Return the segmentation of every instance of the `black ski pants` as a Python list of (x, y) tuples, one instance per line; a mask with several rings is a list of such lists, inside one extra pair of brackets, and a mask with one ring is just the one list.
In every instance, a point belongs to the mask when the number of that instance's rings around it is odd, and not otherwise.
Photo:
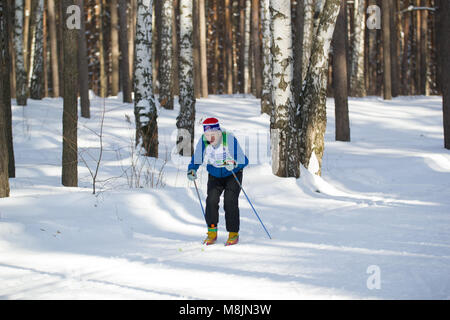
[[(226, 225), (226, 230), (229, 232), (239, 232), (240, 221), (238, 201), (239, 195), (241, 190), (239, 185), (233, 175), (223, 178), (218, 178), (209, 174), (207, 188), (206, 211), (205, 215), (207, 225), (211, 227), (212, 225), (217, 226), (219, 219), (219, 204), (222, 193), (224, 192), (224, 206)], [(243, 173), (242, 170), (235, 174), (242, 185)]]

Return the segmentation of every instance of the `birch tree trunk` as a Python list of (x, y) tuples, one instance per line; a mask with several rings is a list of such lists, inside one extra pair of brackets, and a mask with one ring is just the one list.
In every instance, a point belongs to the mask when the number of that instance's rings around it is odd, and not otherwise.
[(307, 73), (310, 59), (312, 52), (312, 47), (315, 31), (314, 22), (314, 18), (316, 7), (316, 2), (319, 0), (306, 0), (303, 2), (304, 8), (304, 19), (303, 34), (304, 34), (303, 38), (302, 59), (302, 71), (301, 82), (303, 85)]
[(154, 157), (158, 157), (158, 138), (157, 115), (156, 105), (153, 93), (152, 56), (152, 14), (153, 0), (138, 0), (137, 5), (137, 15), (135, 49), (135, 67), (134, 82), (135, 104), (136, 132), (136, 145), (144, 149), (146, 156)]
[(16, 96), (17, 104), (21, 106), (26, 106), (27, 104), (28, 89), (27, 82), (27, 74), (25, 68), (24, 53), (24, 49), (23, 45), (24, 41), (23, 34), (24, 8), (24, 4), (23, 0), (15, 0), (15, 9), (14, 36), (15, 61), (16, 79)]
[(193, 153), (195, 118), (195, 99), (193, 71), (193, 48), (192, 44), (193, 38), (193, 19), (192, 21), (193, 8), (191, 0), (180, 0), (180, 34), (179, 57), (179, 80), (180, 92), (179, 96), (180, 110), (176, 124), (178, 129), (177, 150), (180, 155), (186, 156), (190, 157)]
[(163, 108), (173, 110), (173, 92), (172, 88), (173, 82), (173, 66), (172, 43), (172, 19), (173, 9), (171, 0), (162, 0), (161, 25), (160, 39), (161, 47), (160, 53), (159, 76), (160, 83), (159, 90), (159, 102)]
[(38, 0), (35, 8), (34, 17), (35, 21), (34, 22), (35, 27), (33, 44), (34, 48), (32, 51), (33, 56), (31, 60), (33, 62), (32, 67), (30, 90), (30, 97), (33, 99), (41, 100), (43, 96), (43, 79), (44, 69), (43, 42), (43, 22), (44, 0)]
[(271, 119), (271, 139), (272, 161), (272, 170), (275, 175), (282, 177), (299, 177), (300, 174), (297, 150), (297, 133), (295, 129), (292, 88), (293, 70), (292, 28), (291, 25), (291, 9), (290, 0), (271, 0), (270, 5), (270, 9), (272, 17), (272, 22), (271, 26), (273, 39), (272, 49), (273, 61), (272, 95), (273, 103), (273, 111)]
[(366, 5), (365, 0), (355, 0), (354, 5), (354, 30), (352, 42), (353, 42), (353, 47), (351, 63), (350, 88), (350, 95), (356, 97), (362, 97), (366, 96), (365, 86), (364, 69), (364, 52), (366, 22), (365, 15)]
[(312, 53), (300, 99), (300, 103), (298, 107), (296, 116), (297, 124), (300, 130), (300, 141), (299, 146), (300, 160), (304, 167), (314, 174), (321, 175), (321, 168), (324, 149), (324, 138), (326, 127), (326, 93), (330, 46), (334, 31), (337, 17), (340, 10), (340, 0), (326, 0), (320, 15), (320, 23), (316, 35), (313, 40), (312, 45)]
[[(78, 81), (77, 48), (79, 31), (75, 29), (68, 29), (67, 24), (63, 22), (63, 63), (64, 85), (63, 96), (64, 100), (63, 107), (63, 143), (62, 166), (62, 185), (69, 187), (74, 187), (78, 186), (78, 158), (77, 135), (78, 111), (77, 113)], [(67, 21), (68, 17), (67, 10), (68, 6), (77, 5), (76, 0), (62, 0), (63, 21)]]
[(261, 113), (272, 114), (272, 59), (271, 50), (272, 40), (271, 25), (270, 4), (270, 0), (261, 0), (261, 15), (262, 37), (262, 82), (261, 105)]

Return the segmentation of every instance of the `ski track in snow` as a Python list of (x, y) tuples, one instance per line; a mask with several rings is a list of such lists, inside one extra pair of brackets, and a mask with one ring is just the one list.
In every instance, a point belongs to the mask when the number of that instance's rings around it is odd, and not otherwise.
[[(373, 97), (349, 100), (352, 143), (334, 142), (334, 101), (329, 99), (327, 105), (328, 120), (322, 178), (314, 176), (302, 167), (302, 179), (283, 179), (271, 175), (270, 156), (267, 152), (269, 117), (260, 113), (259, 100), (249, 95), (213, 95), (197, 101), (196, 140), (201, 132), (200, 119), (209, 116), (219, 117), (222, 127), (234, 132), (251, 160), (245, 171), (243, 185), (273, 239), (269, 240), (243, 194), (240, 198), (241, 223), (240, 244), (230, 247), (223, 246), (227, 236), (221, 202), (218, 243), (207, 247), (202, 245), (206, 230), (194, 186), (185, 177), (187, 160), (172, 154), (176, 135), (175, 124), (179, 109), (177, 102), (173, 111), (159, 109), (159, 159), (149, 159), (148, 166), (156, 178), (163, 163), (163, 184), (153, 188), (146, 184), (143, 188), (129, 187), (134, 129), (133, 105), (121, 103), (121, 96), (104, 100), (92, 95), (91, 119), (79, 119), (79, 151), (92, 168), (99, 153), (98, 133), (103, 103), (107, 104), (104, 131), (104, 155), (99, 174), (98, 195), (92, 195), (92, 181), (84, 163), (79, 162), (79, 188), (65, 188), (60, 185), (61, 166), (62, 99), (29, 100), (27, 108), (13, 106), (13, 123), (17, 178), (10, 180), (12, 197), (0, 200), (0, 299), (450, 299), (450, 153), (443, 148), (441, 97), (400, 97), (389, 102)], [(369, 266), (378, 266), (381, 288), (371, 290), (367, 286)], [(199, 171), (198, 185), (203, 202), (206, 196), (207, 171), (203, 166)], [(152, 176), (141, 173), (142, 183)]]

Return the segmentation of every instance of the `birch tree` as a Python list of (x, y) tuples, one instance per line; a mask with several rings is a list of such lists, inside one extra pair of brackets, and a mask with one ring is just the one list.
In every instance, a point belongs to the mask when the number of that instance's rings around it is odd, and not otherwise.
[(316, 9), (316, 2), (319, 0), (304, 0), (303, 3), (304, 17), (303, 30), (303, 34), (302, 61), (302, 70), (301, 83), (303, 84), (304, 80), (305, 80), (308, 69), (310, 59), (312, 52), (312, 46), (315, 33), (314, 21), (314, 17)]
[(271, 25), (270, 4), (270, 0), (261, 0), (261, 5), (260, 9), (261, 13), (262, 41), (262, 82), (261, 105), (261, 113), (272, 114), (272, 59), (271, 50), (272, 40)]
[(271, 18), (271, 27), (273, 39), (272, 47), (271, 51), (273, 56), (272, 67), (273, 65), (272, 92), (273, 110), (271, 118), (271, 139), (272, 161), (272, 170), (275, 175), (282, 177), (299, 177), (299, 167), (297, 151), (297, 133), (295, 129), (294, 122), (292, 86), (293, 72), (293, 58), (292, 39), (291, 16), (291, 9), (290, 0), (271, 0), (270, 4)]
[(16, 96), (17, 104), (21, 106), (26, 106), (27, 104), (28, 89), (27, 82), (27, 75), (25, 67), (24, 54), (24, 49), (23, 45), (24, 41), (23, 29), (24, 11), (24, 0), (15, 0), (14, 28), (14, 45), (15, 59), (16, 81)]
[(350, 87), (350, 95), (357, 97), (362, 97), (366, 95), (365, 89), (364, 66), (364, 58), (365, 22), (366, 24), (365, 15), (366, 5), (365, 0), (354, 0), (354, 30), (352, 42), (353, 42), (353, 46), (351, 64)]
[(336, 20), (340, 10), (340, 0), (322, 0), (325, 2), (319, 17), (320, 22), (312, 43), (312, 54), (309, 62), (302, 92), (296, 112), (296, 117), (297, 125), (300, 131), (300, 139), (299, 144), (300, 160), (303, 166), (315, 174), (320, 175), (324, 148), (324, 138), (326, 127), (326, 94), (327, 78), (329, 62), (329, 54), (331, 42), (335, 28)]
[(180, 0), (180, 34), (179, 57), (179, 80), (180, 92), (179, 96), (180, 112), (177, 118), (178, 137), (177, 140), (177, 149), (180, 154), (184, 156), (190, 156), (193, 152), (195, 117), (195, 100), (193, 66), (193, 48), (192, 44), (193, 38), (193, 6), (191, 0)]
[(153, 91), (152, 60), (152, 14), (153, 0), (138, 0), (137, 5), (137, 15), (135, 49), (135, 67), (134, 82), (135, 104), (134, 110), (136, 123), (136, 145), (143, 149), (146, 156), (158, 157), (158, 140), (157, 111)]
[(44, 71), (43, 69), (44, 65), (43, 56), (43, 22), (44, 0), (38, 0), (35, 8), (34, 17), (35, 21), (34, 22), (35, 27), (33, 40), (33, 44), (34, 50), (32, 50), (32, 68), (30, 90), (30, 98), (35, 99), (41, 100), (43, 96), (43, 75)]
[(162, 107), (169, 109), (173, 109), (173, 92), (172, 88), (173, 82), (173, 66), (172, 43), (172, 17), (173, 13), (172, 0), (162, 0), (161, 25), (160, 40), (161, 45), (159, 69), (159, 101)]

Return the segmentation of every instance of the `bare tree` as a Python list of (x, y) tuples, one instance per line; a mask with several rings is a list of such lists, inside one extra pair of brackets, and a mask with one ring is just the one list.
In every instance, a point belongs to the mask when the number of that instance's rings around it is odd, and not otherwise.
[(438, 17), (437, 21), (438, 53), (439, 55), (440, 83), (442, 87), (443, 103), (443, 115), (444, 137), (444, 145), (446, 149), (450, 149), (450, 62), (449, 58), (450, 54), (450, 3), (446, 0), (438, 0), (437, 3), (438, 11), (437, 9)]
[[(6, 146), (2, 145), (1, 150), (7, 150), (7, 152), (1, 152), (5, 155), (8, 154), (8, 171), (10, 179), (15, 177), (15, 162), (13, 142), (12, 127), (11, 93), (11, 77), (5, 76), (0, 78), (0, 107), (3, 111)], [(5, 1), (0, 6), (0, 74), (8, 75), (11, 74), (11, 58), (10, 53), (11, 49), (9, 21), (11, 9), (9, 2)]]
[[(78, 186), (78, 157), (77, 134), (78, 115), (77, 111), (78, 81), (78, 68), (77, 64), (78, 50), (78, 37), (79, 31), (76, 29), (69, 29), (67, 23), (63, 23), (63, 57), (64, 67), (63, 71), (64, 77), (64, 85), (63, 96), (64, 100), (63, 111), (63, 143), (62, 166), (62, 185), (69, 187), (74, 187)], [(68, 21), (68, 8), (77, 4), (77, 0), (62, 0), (63, 21)]]
[(119, 61), (120, 57), (119, 42), (119, 29), (118, 31), (119, 26), (118, 5), (118, 0), (110, 0), (110, 12), (111, 26), (110, 30), (111, 36), (111, 96), (117, 96), (119, 92)]
[(90, 110), (89, 87), (89, 77), (88, 62), (87, 51), (86, 32), (85, 21), (84, 4), (84, 0), (77, 0), (81, 10), (79, 35), (78, 58), (79, 76), (78, 80), (79, 84), (80, 101), (81, 109), (81, 116), (85, 118), (90, 118)]
[(59, 97), (60, 95), (59, 67), (58, 58), (58, 45), (56, 23), (56, 15), (55, 0), (48, 0), (48, 9), (49, 31), (50, 38), (51, 58), (52, 82), (52, 87), (53, 97)]
[(385, 100), (391, 100), (392, 96), (391, 59), (391, 51), (390, 44), (391, 46), (390, 23), (390, 2), (393, 0), (384, 0), (382, 3), (382, 23), (383, 45), (383, 95)]
[(120, 28), (119, 37), (119, 41), (121, 56), (120, 62), (123, 102), (130, 103), (132, 102), (131, 93), (131, 86), (129, 70), (129, 58), (128, 41), (127, 37), (128, 33), (127, 24), (127, 0), (119, 0), (119, 18)]
[[(0, 153), (0, 198), (9, 197), (10, 190), (9, 181), (9, 168), (8, 164), (9, 160), (9, 148), (7, 139), (8, 131), (6, 111), (9, 107), (10, 110), (10, 94), (6, 91), (9, 91), (9, 87), (5, 88), (5, 85), (10, 81), (5, 81), (5, 77), (0, 78), (0, 150), (3, 150)], [(9, 69), (9, 46), (8, 23), (9, 10), (6, 1), (0, 2), (0, 71), (2, 74)], [(8, 152), (4, 152), (5, 149)]]
[(333, 89), (335, 101), (335, 137), (337, 141), (350, 141), (350, 131), (348, 107), (348, 87), (347, 64), (347, 21), (346, 12), (347, 8), (345, 0), (341, 0), (341, 9), (337, 20), (333, 38)]

